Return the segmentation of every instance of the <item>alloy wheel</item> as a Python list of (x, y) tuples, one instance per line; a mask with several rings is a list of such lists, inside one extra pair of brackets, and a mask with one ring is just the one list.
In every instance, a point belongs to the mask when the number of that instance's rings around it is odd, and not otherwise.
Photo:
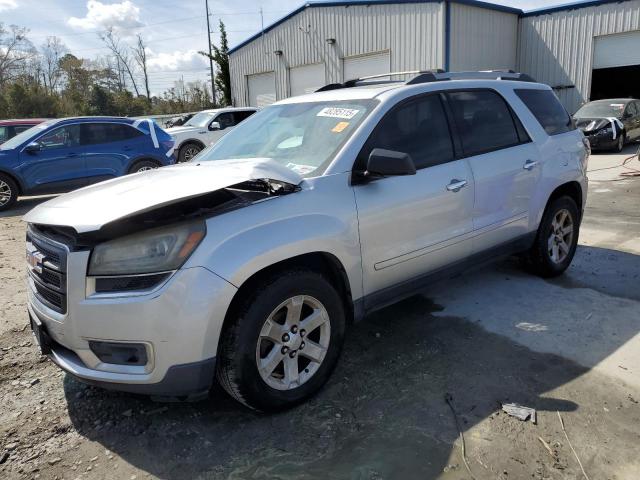
[(570, 252), (574, 233), (574, 223), (571, 213), (566, 209), (560, 209), (555, 215), (552, 222), (551, 232), (548, 239), (548, 253), (552, 262), (558, 264), (562, 263), (568, 256)]
[(148, 171), (153, 170), (158, 168), (159, 167), (143, 166), (136, 170), (136, 173)]
[(256, 364), (261, 378), (271, 387), (278, 390), (291, 390), (303, 385), (316, 373), (322, 364), (329, 346), (331, 331), (330, 319), (326, 309), (319, 300), (307, 295), (299, 295), (290, 298), (280, 304), (267, 318), (260, 332), (256, 348)]
[(193, 158), (202, 150), (197, 147), (193, 146), (190, 146), (185, 149), (184, 156), (184, 161), (187, 162), (193, 159)]
[(0, 207), (7, 205), (11, 200), (13, 192), (12, 191), (10, 185), (5, 182), (1, 180), (0, 181)]

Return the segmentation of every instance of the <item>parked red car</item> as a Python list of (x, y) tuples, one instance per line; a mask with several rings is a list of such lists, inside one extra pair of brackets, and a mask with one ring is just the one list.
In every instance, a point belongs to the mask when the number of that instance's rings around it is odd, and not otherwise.
[(18, 134), (34, 126), (43, 122), (48, 119), (36, 118), (38, 119), (22, 119), (4, 120), (0, 120), (0, 145)]

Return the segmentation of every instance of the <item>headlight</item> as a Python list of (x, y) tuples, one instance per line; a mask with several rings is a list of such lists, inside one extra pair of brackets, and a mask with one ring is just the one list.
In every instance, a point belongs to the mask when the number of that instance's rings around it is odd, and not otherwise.
[(175, 270), (185, 262), (205, 236), (206, 229), (204, 221), (175, 225), (149, 230), (100, 244), (94, 248), (90, 259), (88, 272), (89, 276), (106, 275), (125, 275), (161, 272)]

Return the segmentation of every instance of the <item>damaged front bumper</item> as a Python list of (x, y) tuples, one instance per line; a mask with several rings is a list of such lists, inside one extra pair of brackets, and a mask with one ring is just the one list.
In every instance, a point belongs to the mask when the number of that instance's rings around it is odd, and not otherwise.
[[(161, 287), (150, 292), (129, 292), (125, 295), (88, 295), (86, 269), (89, 252), (69, 252), (67, 260), (67, 303), (64, 314), (51, 308), (40, 297), (32, 279), (29, 279), (28, 308), (32, 328), (43, 353), (62, 369), (84, 382), (110, 389), (157, 396), (199, 396), (207, 392), (213, 382), (218, 341), (225, 314), (236, 288), (207, 269), (199, 267), (178, 270)], [(113, 363), (95, 345), (138, 346), (145, 352), (141, 359), (121, 357)]]

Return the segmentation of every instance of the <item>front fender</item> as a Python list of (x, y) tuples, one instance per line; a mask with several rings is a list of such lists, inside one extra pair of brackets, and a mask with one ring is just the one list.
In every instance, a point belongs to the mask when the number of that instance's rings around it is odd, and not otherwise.
[(202, 266), (209, 269), (238, 288), (254, 274), (276, 263), (301, 255), (318, 252), (331, 254), (341, 263), (346, 273), (354, 301), (362, 296), (362, 272), (358, 231), (353, 192), (342, 174), (329, 177), (320, 177), (313, 188), (305, 188), (301, 191), (263, 201), (207, 220), (207, 237), (188, 261), (187, 266)]

